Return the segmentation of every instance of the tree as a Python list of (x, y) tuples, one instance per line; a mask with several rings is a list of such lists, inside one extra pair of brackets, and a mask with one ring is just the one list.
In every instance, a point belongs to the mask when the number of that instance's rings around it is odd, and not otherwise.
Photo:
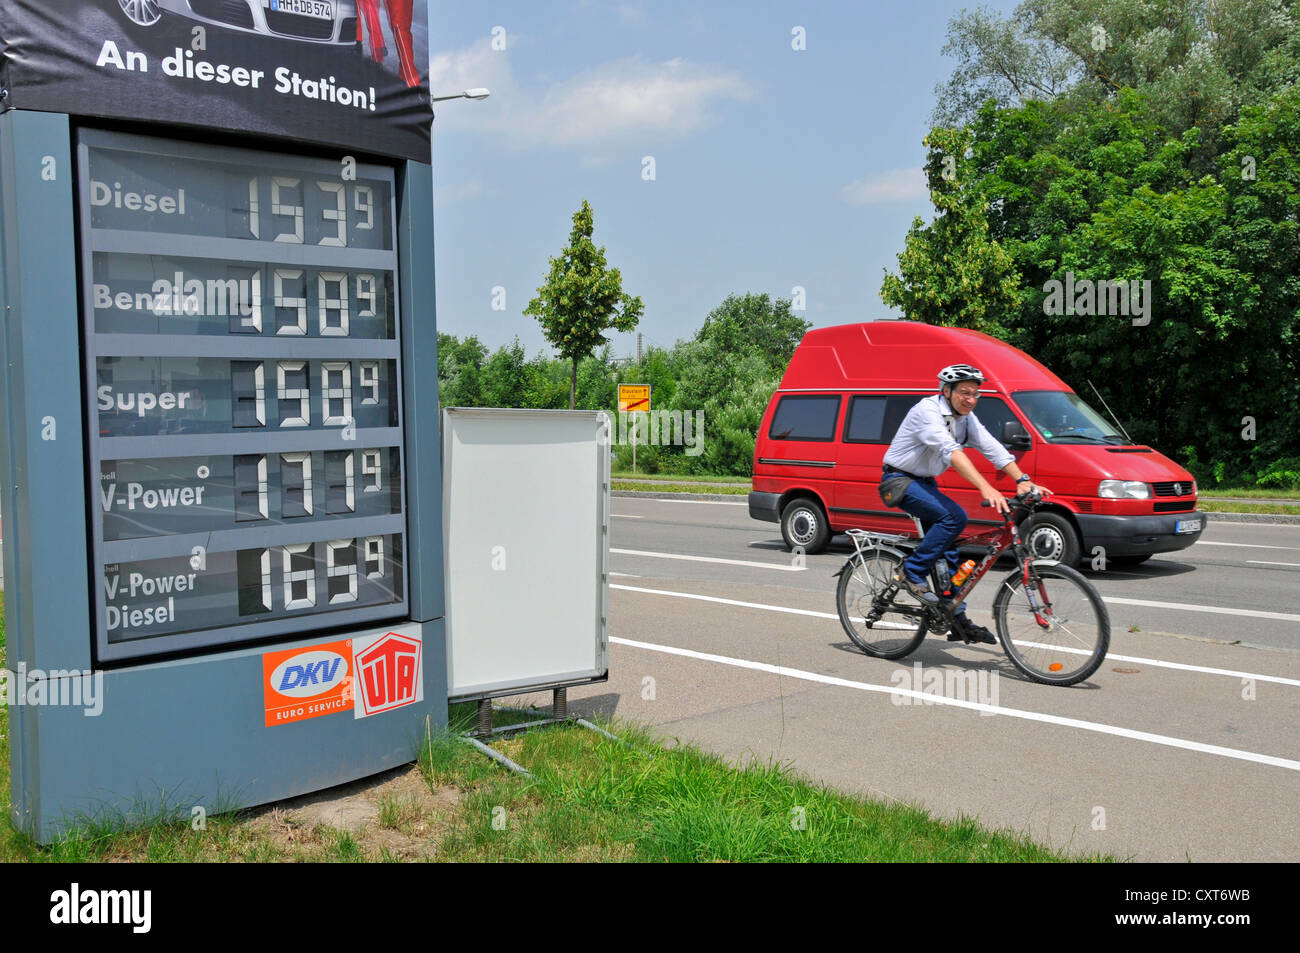
[(438, 332), (438, 372), (440, 405), (448, 407), (474, 407), (483, 405), (480, 375), (488, 352), (486, 347), (473, 335), (460, 342), (455, 336)]
[(980, 105), (991, 97), (1002, 107), (1015, 107), (1033, 100), (1067, 99), (1077, 104), (1105, 102), (1128, 88), (1148, 92), (1150, 113), (1168, 133), (1178, 137), (1195, 126), (1202, 130), (1202, 150), (1196, 158), (1200, 172), (1210, 170), (1217, 130), (1231, 119), (1239, 105), (1260, 102), (1282, 77), (1296, 78), (1298, 30), (1291, 0), (1025, 0), (1007, 20), (988, 10), (965, 11), (950, 20), (944, 53), (957, 57), (958, 65), (948, 83), (936, 89), (938, 96), (933, 118), (936, 125), (954, 126), (972, 121)]
[(1001, 328), (1001, 317), (1021, 303), (1020, 276), (1009, 254), (991, 238), (985, 208), (987, 202), (981, 190), (964, 185), (971, 177), (968, 155), (970, 136), (965, 130), (933, 129), (924, 142), (929, 148), (926, 170), (932, 202), (937, 210), (935, 221), (926, 227), (917, 216), (906, 238), (904, 251), (899, 255), (899, 275), (886, 273), (880, 292), (883, 302), (902, 309), (906, 317), (931, 323), (997, 333)]
[(799, 342), (812, 324), (792, 313), (792, 301), (780, 297), (773, 303), (766, 294), (730, 295), (707, 316), (695, 339), (700, 342), (710, 344), (717, 353), (737, 352), (751, 348), (756, 349), (772, 368), (782, 373)]
[(1071, 55), (1043, 37), (1030, 34), (1019, 19), (1003, 20), (995, 13), (981, 8), (974, 11), (964, 10), (949, 21), (948, 40), (941, 53), (957, 58), (958, 65), (948, 83), (936, 88), (937, 100), (932, 119), (934, 126), (955, 127), (971, 120), (981, 104), (991, 98), (1003, 105), (1019, 105), (1031, 99), (1051, 99), (1062, 93), (1075, 70)]
[[(912, 228), (893, 290), (913, 315), (932, 305), (940, 321), (961, 302), (952, 284), (982, 248), (999, 246), (1020, 278), (1019, 305), (995, 311), (984, 302), (970, 307), (998, 318), (999, 336), (1047, 364), (1086, 398), (1092, 381), (1135, 438), (1180, 455), (1199, 476), (1286, 485), (1300, 469), (1300, 433), (1288, 422), (1287, 409), (1300, 400), (1300, 277), (1300, 31), (1287, 0), (1027, 0), (1015, 42), (1043, 39), (1073, 57), (1075, 84), (1053, 96), (995, 89), (960, 131), (933, 129), (928, 145), (948, 136), (954, 176), (936, 181), (933, 150), (928, 165), (937, 217), (930, 229)], [(1050, 305), (1048, 287), (1071, 281), (1145, 284), (1145, 319), (1136, 322), (1124, 311)], [(979, 90), (959, 74), (956, 87)], [(938, 227), (946, 215), (954, 218), (947, 233)], [(968, 76), (993, 70), (990, 60)]]
[(523, 314), (537, 318), (549, 343), (557, 349), (561, 358), (570, 362), (570, 408), (574, 410), (579, 362), (608, 341), (604, 333), (611, 329), (626, 333), (635, 329), (644, 309), (641, 299), (623, 293), (620, 270), (607, 268), (604, 246), (597, 248), (592, 241), (593, 213), (586, 200), (574, 215), (569, 243), (558, 257), (551, 258), (549, 276)]

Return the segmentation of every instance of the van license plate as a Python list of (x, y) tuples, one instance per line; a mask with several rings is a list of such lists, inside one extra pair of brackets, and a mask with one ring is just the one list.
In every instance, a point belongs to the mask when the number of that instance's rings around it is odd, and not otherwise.
[(1202, 527), (1202, 522), (1200, 518), (1189, 520), (1180, 520), (1176, 522), (1176, 534), (1180, 534), (1196, 532), (1200, 531)]

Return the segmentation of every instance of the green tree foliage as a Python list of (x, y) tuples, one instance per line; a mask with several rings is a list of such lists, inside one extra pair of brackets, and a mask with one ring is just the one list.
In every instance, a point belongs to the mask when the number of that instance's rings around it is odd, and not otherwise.
[(551, 258), (548, 278), (523, 313), (537, 318), (547, 340), (564, 359), (571, 362), (570, 389), (570, 408), (575, 408), (579, 362), (608, 341), (604, 333), (611, 329), (627, 333), (635, 328), (643, 310), (642, 299), (623, 293), (620, 269), (607, 267), (604, 246), (597, 248), (592, 240), (594, 224), (591, 206), (584, 200), (580, 209), (574, 214), (569, 243), (559, 256)]

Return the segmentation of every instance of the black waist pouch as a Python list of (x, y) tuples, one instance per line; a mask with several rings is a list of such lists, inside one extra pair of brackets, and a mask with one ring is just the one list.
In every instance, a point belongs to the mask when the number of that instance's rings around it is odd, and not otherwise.
[(911, 476), (896, 473), (883, 479), (879, 486), (879, 494), (884, 504), (890, 507), (900, 507), (902, 499), (908, 488), (914, 480)]

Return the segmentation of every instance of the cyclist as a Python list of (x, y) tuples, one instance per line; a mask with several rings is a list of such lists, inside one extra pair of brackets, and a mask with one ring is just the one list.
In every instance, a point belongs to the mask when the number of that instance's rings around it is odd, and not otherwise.
[[(947, 560), (950, 575), (958, 569), (959, 552), (954, 545), (969, 520), (963, 508), (938, 490), (935, 478), (951, 466), (978, 490), (998, 513), (1008, 513), (1010, 508), (1004, 496), (981, 475), (962, 447), (971, 445), (1017, 482), (1017, 496), (1028, 493), (1051, 494), (1047, 488), (1035, 485), (1019, 468), (1010, 452), (984, 428), (973, 413), (984, 378), (979, 370), (965, 363), (947, 366), (937, 374), (941, 393), (921, 399), (903, 420), (883, 459), (882, 485), (891, 478), (911, 478), (904, 493), (891, 504), (920, 519), (925, 537), (895, 575), (895, 581), (923, 602), (936, 604), (939, 597), (930, 590), (925, 578), (941, 555)], [(997, 644), (990, 630), (967, 619), (964, 602), (958, 609), (948, 640)]]

